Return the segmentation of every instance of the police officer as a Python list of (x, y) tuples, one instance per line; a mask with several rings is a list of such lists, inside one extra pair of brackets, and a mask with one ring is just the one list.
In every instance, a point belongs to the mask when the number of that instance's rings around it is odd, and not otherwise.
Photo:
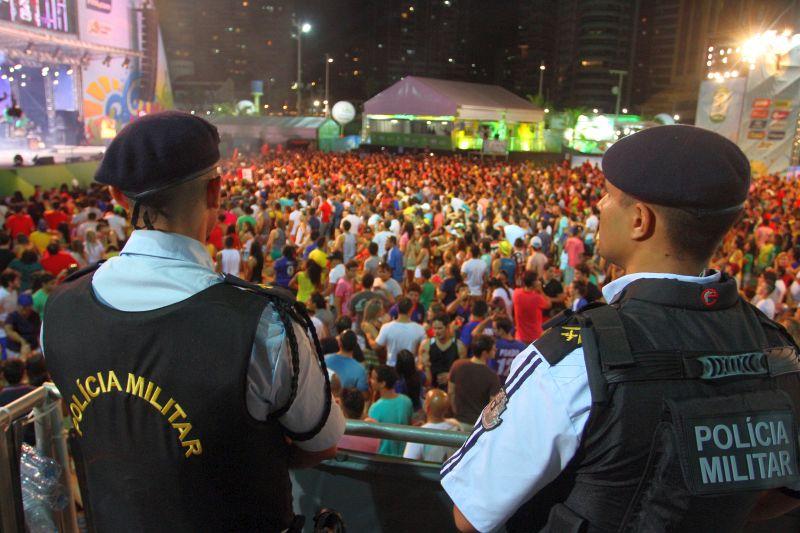
[(442, 467), (442, 484), (455, 503), (454, 517), (460, 531), (490, 531), (504, 523), (509, 531), (737, 531), (753, 513), (754, 505), (761, 515), (794, 507), (798, 478), (797, 410), (800, 399), (797, 349), (784, 330), (740, 298), (735, 280), (705, 267), (723, 237), (742, 212), (750, 184), (750, 165), (736, 145), (712, 132), (686, 125), (655, 127), (619, 140), (602, 158), (607, 192), (600, 202), (599, 254), (627, 273), (602, 289), (608, 305), (597, 304), (577, 314), (565, 313), (553, 320), (544, 335), (516, 358), (503, 390), (487, 405), (466, 444)]
[(323, 360), (318, 357), (311, 321), (286, 293), (216, 274), (204, 244), (220, 208), (219, 137), (215, 127), (201, 118), (175, 111), (149, 115), (125, 127), (111, 143), (94, 179), (109, 186), (114, 200), (131, 212), (135, 230), (119, 256), (72, 277), (52, 293), (44, 316), (43, 339), (49, 369), (67, 404), (82, 467), (84, 503), (98, 531), (282, 531), (295, 525), (288, 468), (313, 465), (333, 455), (344, 426), (343, 416), (332, 399)]

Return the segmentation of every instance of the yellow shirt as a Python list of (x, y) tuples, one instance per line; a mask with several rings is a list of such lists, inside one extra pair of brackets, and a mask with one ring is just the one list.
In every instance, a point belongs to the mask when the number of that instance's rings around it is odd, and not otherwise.
[(53, 237), (51, 234), (37, 230), (30, 234), (29, 238), (30, 242), (34, 245), (40, 254), (43, 254), (47, 247), (50, 243)]
[(310, 252), (308, 258), (316, 262), (320, 267), (324, 269), (327, 267), (328, 259), (327, 254), (318, 248), (316, 248)]

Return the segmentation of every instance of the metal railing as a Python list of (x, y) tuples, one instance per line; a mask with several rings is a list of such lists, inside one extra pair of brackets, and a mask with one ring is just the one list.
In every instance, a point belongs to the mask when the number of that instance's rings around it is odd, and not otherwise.
[(41, 454), (53, 458), (61, 467), (61, 482), (68, 505), (61, 511), (54, 512), (54, 521), (60, 532), (75, 533), (79, 531), (70, 473), (70, 464), (66, 436), (61, 409), (61, 396), (54, 384), (47, 383), (0, 409), (0, 530), (11, 533), (26, 531), (20, 480), (20, 440), (13, 428), (32, 412), (35, 428), (37, 451)]
[(413, 426), (369, 422), (347, 419), (345, 429), (345, 434), (349, 435), (370, 437), (382, 439), (410, 442), (458, 448), (463, 445), (469, 435), (462, 432), (430, 429)]

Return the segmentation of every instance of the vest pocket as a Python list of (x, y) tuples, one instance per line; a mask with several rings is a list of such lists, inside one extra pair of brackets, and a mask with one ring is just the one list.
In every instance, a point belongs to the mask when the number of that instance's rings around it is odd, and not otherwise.
[(547, 524), (541, 533), (586, 533), (588, 526), (588, 522), (583, 518), (574, 512), (564, 504), (557, 504), (551, 508)]

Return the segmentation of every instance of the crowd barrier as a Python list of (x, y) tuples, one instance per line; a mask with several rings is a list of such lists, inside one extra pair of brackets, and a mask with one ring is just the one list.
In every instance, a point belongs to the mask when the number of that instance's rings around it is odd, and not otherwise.
[[(341, 514), (349, 531), (391, 532), (420, 531), (455, 532), (452, 517), (452, 503), (440, 485), (440, 465), (383, 456), (340, 450), (335, 457), (311, 469), (292, 471), (293, 493), (295, 511), (306, 516), (305, 532), (313, 531), (313, 517), (322, 508), (334, 509)], [(62, 468), (61, 482), (69, 502), (63, 511), (55, 512), (53, 518), (60, 532), (75, 533), (79, 532), (73, 489), (69, 474), (71, 470), (65, 426), (60, 407), (60, 395), (53, 384), (49, 383), (0, 409), (0, 532), (26, 532), (20, 482), (20, 450), (24, 426), (31, 423), (35, 425), (36, 447), (40, 454), (53, 458)], [(347, 420), (346, 434), (459, 448), (468, 436), (463, 433), (433, 430), (414, 427)], [(749, 525), (743, 529), (744, 533), (775, 533), (800, 531), (800, 512), (796, 511), (775, 520)]]
[(20, 480), (20, 452), (23, 436), (23, 426), (31, 422), (35, 424), (36, 448), (40, 454), (54, 459), (61, 467), (61, 482), (67, 503), (63, 510), (54, 512), (54, 521), (60, 532), (75, 533), (79, 531), (70, 475), (69, 457), (64, 423), (61, 410), (61, 395), (52, 383), (48, 383), (0, 409), (0, 531), (13, 533), (26, 531)]

